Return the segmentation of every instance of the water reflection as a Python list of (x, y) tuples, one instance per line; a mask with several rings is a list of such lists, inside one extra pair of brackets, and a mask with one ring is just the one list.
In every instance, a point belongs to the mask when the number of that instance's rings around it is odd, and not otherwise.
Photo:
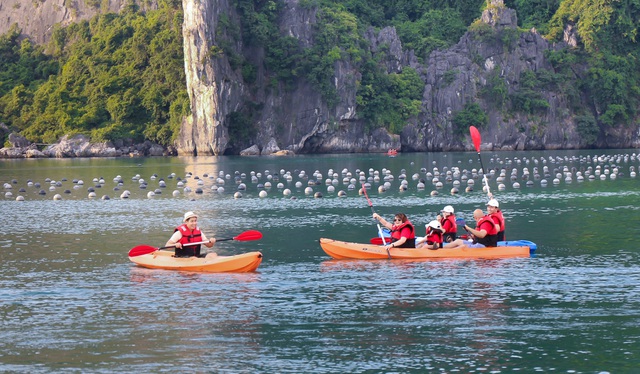
[(132, 282), (145, 283), (161, 283), (165, 281), (167, 277), (172, 277), (177, 273), (181, 284), (188, 285), (192, 283), (196, 284), (200, 284), (204, 281), (212, 281), (219, 285), (240, 283), (243, 284), (260, 281), (260, 275), (258, 272), (248, 273), (204, 273), (183, 271), (177, 272), (169, 270), (157, 269), (152, 269), (136, 266), (132, 264), (130, 271)]

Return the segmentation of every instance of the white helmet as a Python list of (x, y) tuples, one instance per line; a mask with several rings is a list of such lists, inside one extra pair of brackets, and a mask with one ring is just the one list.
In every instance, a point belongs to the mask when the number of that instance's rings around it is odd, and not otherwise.
[(428, 222), (430, 223), (426, 225), (428, 229), (430, 227), (437, 230), (443, 231), (441, 224), (436, 220), (432, 220), (434, 221)]
[(487, 206), (490, 206), (498, 208), (499, 206), (499, 204), (497, 200), (495, 199), (490, 199), (487, 204)]
[(446, 205), (448, 206), (445, 206), (441, 212), (444, 212), (452, 214), (454, 213), (454, 208), (450, 205)]

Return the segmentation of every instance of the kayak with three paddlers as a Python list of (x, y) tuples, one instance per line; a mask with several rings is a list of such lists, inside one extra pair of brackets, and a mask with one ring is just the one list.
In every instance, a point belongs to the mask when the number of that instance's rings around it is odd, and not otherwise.
[(403, 248), (401, 247), (391, 248), (387, 251), (386, 246), (367, 243), (356, 243), (324, 238), (320, 238), (320, 247), (330, 256), (335, 259), (431, 259), (454, 258), (487, 258), (530, 257), (538, 247), (532, 242), (523, 240), (499, 242), (497, 247), (473, 248), (464, 246), (455, 248), (441, 248), (437, 250), (433, 250), (426, 248)]

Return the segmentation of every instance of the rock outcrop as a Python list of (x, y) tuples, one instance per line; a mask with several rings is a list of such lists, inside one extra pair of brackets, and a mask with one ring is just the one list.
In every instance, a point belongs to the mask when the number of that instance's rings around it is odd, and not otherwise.
[[(0, 0), (0, 10), (2, 14), (0, 18), (0, 32), (5, 33), (12, 25), (17, 24), (24, 35), (39, 44), (47, 42), (50, 38), (56, 25), (66, 26), (70, 24), (89, 19), (100, 13), (113, 12), (117, 13), (130, 4), (132, 0), (116, 0), (98, 1), (76, 0), (46, 0), (42, 1)], [(152, 0), (136, 3), (142, 9), (157, 9), (157, 1)]]
[(187, 90), (190, 98), (192, 114), (183, 121), (176, 147), (179, 154), (190, 155), (218, 155), (225, 151), (229, 140), (225, 117), (235, 110), (241, 105), (245, 88), (241, 74), (232, 69), (227, 58), (221, 58), (212, 52), (219, 43), (218, 38), (223, 38), (228, 36), (216, 33), (217, 27), (222, 15), (238, 22), (227, 0), (183, 0), (184, 18), (183, 28), (185, 67)]
[(141, 156), (166, 156), (170, 154), (162, 146), (147, 141), (140, 144), (134, 144), (130, 142), (119, 141), (117, 145), (111, 142), (91, 142), (89, 138), (84, 135), (64, 136), (57, 143), (45, 146), (44, 150), (39, 150), (37, 144), (30, 143), (27, 139), (19, 135), (13, 133), (9, 135), (9, 140), (11, 147), (0, 148), (0, 158), (62, 158), (85, 157), (113, 157), (128, 156), (132, 157)]
[[(517, 17), (515, 11), (504, 6), (502, 0), (493, 0), (478, 22), (490, 26), (489, 36), (468, 32), (451, 48), (435, 51), (421, 64), (411, 51), (404, 50), (394, 28), (387, 27), (377, 31), (371, 28), (364, 35), (370, 46), (371, 55), (376, 56), (382, 48), (387, 55), (384, 62), (387, 73), (398, 73), (408, 67), (414, 68), (425, 82), (421, 114), (407, 123), (401, 135), (393, 135), (382, 129), (368, 131), (356, 103), (356, 86), (361, 77), (357, 65), (347, 59), (336, 61), (333, 79), (338, 97), (336, 106), (329, 106), (317, 91), (303, 79), (297, 80), (293, 88), (266, 90), (264, 84), (255, 92), (248, 93), (240, 75), (234, 75), (226, 58), (208, 59), (203, 52), (219, 36), (211, 35), (221, 12), (233, 14), (225, 0), (204, 0), (194, 12), (195, 0), (184, 0), (185, 9), (192, 15), (185, 18), (185, 54), (193, 113), (183, 126), (178, 147), (180, 153), (202, 152), (218, 154), (224, 152), (228, 139), (225, 120), (227, 115), (250, 100), (261, 104), (255, 148), (268, 155), (274, 146), (300, 153), (362, 152), (383, 152), (392, 147), (406, 151), (436, 151), (473, 150), (471, 142), (454, 132), (453, 116), (469, 103), (478, 103), (488, 116), (490, 125), (483, 129), (484, 146), (495, 150), (580, 148), (582, 144), (574, 122), (574, 114), (562, 93), (547, 89), (539, 89), (540, 98), (549, 105), (535, 114), (510, 112), (492, 102), (493, 98), (485, 93), (494, 76), (504, 82), (509, 94), (519, 91), (522, 74), (528, 71), (536, 73), (554, 70), (545, 57), (546, 52), (568, 46), (551, 44), (535, 31), (521, 32), (517, 27)], [(281, 31), (296, 38), (303, 47), (312, 45), (316, 8), (299, 6), (298, 0), (286, 0), (280, 26)], [(638, 138), (627, 131), (609, 131), (607, 137), (597, 144), (604, 146), (632, 147), (640, 145)], [(258, 50), (257, 65), (263, 64)], [(265, 80), (265, 76), (258, 76), (258, 81)]]

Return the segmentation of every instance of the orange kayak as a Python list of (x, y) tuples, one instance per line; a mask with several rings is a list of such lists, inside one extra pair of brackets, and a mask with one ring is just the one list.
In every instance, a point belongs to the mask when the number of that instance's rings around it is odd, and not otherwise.
[[(516, 257), (530, 257), (530, 246), (519, 245), (517, 246), (504, 246), (481, 248), (460, 247), (452, 249), (443, 248), (436, 250), (432, 250), (424, 248), (390, 248), (390, 254), (391, 259), (431, 259), (454, 258), (493, 258)], [(357, 243), (347, 242), (324, 238), (320, 238), (320, 244), (323, 250), (330, 256), (335, 259), (389, 259), (389, 255), (384, 246), (372, 244)]]
[(137, 265), (148, 268), (200, 272), (251, 272), (256, 270), (262, 261), (262, 256), (261, 252), (252, 252), (231, 256), (218, 256), (211, 258), (201, 258), (195, 257), (177, 258), (173, 257), (174, 251), (166, 251), (158, 250), (148, 254), (131, 257), (128, 258)]

